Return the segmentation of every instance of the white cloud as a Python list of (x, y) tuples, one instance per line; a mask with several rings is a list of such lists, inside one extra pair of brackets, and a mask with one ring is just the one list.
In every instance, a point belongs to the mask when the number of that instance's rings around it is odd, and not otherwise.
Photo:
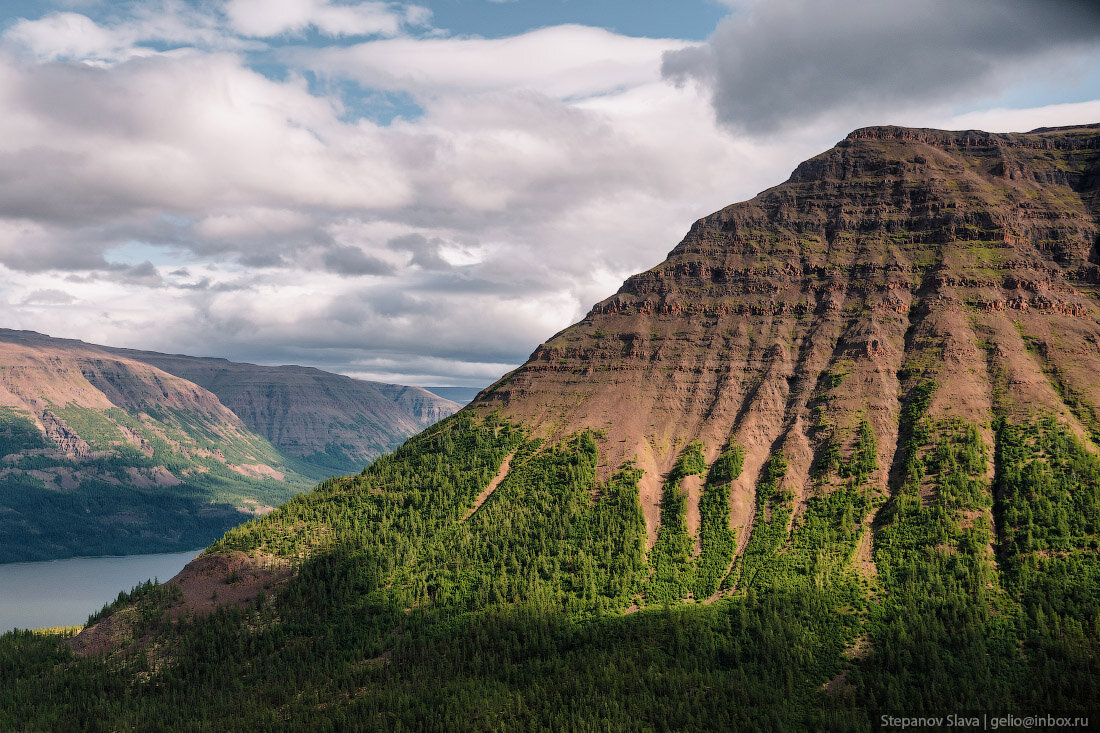
[[(359, 44), (346, 55), (412, 65), (389, 84), (422, 95), (424, 115), (385, 126), (343, 120), (339, 102), (312, 94), (297, 76), (276, 82), (247, 69), (238, 55), (211, 51), (136, 59), (97, 69), (18, 62), (0, 62), (0, 104), (19, 113), (0, 121), (0, 214), (35, 227), (34, 238), (51, 244), (32, 259), (0, 246), (0, 287), (11, 287), (14, 314), (21, 326), (110, 343), (274, 361), (321, 363), (348, 371), (381, 358), (422, 372), (427, 361), (488, 382), (503, 363), (521, 361), (539, 341), (576, 319), (628, 275), (661, 259), (694, 218), (762, 187), (787, 172), (789, 150), (736, 141), (717, 133), (702, 95), (659, 82), (660, 54), (681, 42), (626, 38), (595, 29), (565, 26), (501, 41), (410, 39)], [(81, 272), (81, 308), (61, 317), (19, 304), (60, 266)], [(172, 266), (105, 268), (121, 240), (160, 243), (192, 259), (184, 274)], [(754, 160), (753, 175), (738, 171), (737, 160)], [(140, 315), (143, 308), (158, 314), (157, 326)]]
[(7, 45), (42, 60), (66, 60), (88, 65), (108, 65), (139, 56), (149, 56), (157, 53), (147, 44), (154, 43), (217, 50), (242, 50), (255, 47), (255, 43), (234, 37), (219, 26), (217, 17), (181, 0), (160, 0), (135, 5), (131, 16), (110, 24), (100, 24), (85, 15), (73, 12), (53, 12), (37, 20), (19, 19), (6, 30), (2, 38)]
[(192, 230), (195, 235), (201, 238), (221, 241), (262, 238), (306, 232), (315, 224), (313, 218), (300, 211), (259, 206), (244, 206), (208, 215), (196, 222)]
[(20, 20), (5, 32), (5, 40), (22, 45), (32, 53), (42, 59), (72, 58), (87, 61), (102, 61), (129, 55), (128, 44), (108, 29), (100, 26), (86, 16), (69, 12), (52, 13), (38, 21)]
[(423, 39), (404, 38), (369, 42), (346, 48), (300, 51), (289, 58), (316, 71), (351, 78), (368, 87), (426, 95), (451, 95), (461, 91), (527, 90), (562, 99), (606, 93), (658, 79), (662, 53), (689, 45), (684, 41), (625, 37), (599, 28), (566, 25), (544, 28), (512, 37), (497, 39), (463, 38)]
[(36, 290), (31, 292), (23, 299), (21, 304), (25, 306), (43, 306), (43, 307), (71, 305), (77, 301), (73, 296), (64, 291), (54, 288), (45, 288), (47, 289)]
[[(655, 264), (678, 242), (694, 219), (783, 180), (799, 161), (826, 148), (849, 131), (853, 111), (842, 106), (781, 135), (736, 138), (717, 127), (708, 90), (661, 81), (662, 54), (687, 48), (682, 41), (629, 38), (598, 29), (562, 25), (503, 39), (393, 38), (322, 50), (300, 48), (281, 57), (291, 66), (285, 78), (269, 78), (252, 69), (240, 34), (347, 33), (371, 13), (386, 15), (384, 36), (425, 20), (417, 5), (307, 3), (271, 5), (270, 17), (238, 0), (238, 35), (190, 6), (138, 4), (140, 14), (98, 24), (68, 18), (90, 35), (49, 33), (54, 16), (12, 27), (0, 49), (0, 294), (11, 326), (119, 345), (278, 363), (299, 362), (405, 382), (488, 382), (615, 289), (626, 276)], [(344, 100), (306, 84), (308, 71), (416, 98), (423, 114), (386, 125), (348, 118)], [(1035, 111), (976, 112), (955, 117), (942, 106), (878, 122), (993, 127), (1007, 118), (1028, 128), (1100, 112), (1090, 103)], [(188, 48), (154, 53), (142, 44), (171, 37)], [(361, 13), (337, 24), (327, 9)]]
[(1093, 124), (1100, 121), (1100, 99), (1086, 102), (1046, 105), (1039, 107), (1024, 109), (994, 108), (969, 112), (931, 120), (927, 124), (950, 129), (979, 129), (991, 132), (1025, 132), (1036, 128)]

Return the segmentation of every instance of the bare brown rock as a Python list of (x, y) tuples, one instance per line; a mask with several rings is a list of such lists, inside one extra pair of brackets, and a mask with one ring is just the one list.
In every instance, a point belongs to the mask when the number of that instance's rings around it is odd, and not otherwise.
[(899, 397), (921, 378), (936, 379), (933, 417), (956, 416), (988, 427), (995, 408), (1019, 415), (1037, 411), (1055, 412), (1088, 437), (1088, 423), (1100, 425), (1100, 390), (1093, 376), (1100, 371), (1100, 253), (1100, 125), (1016, 134), (875, 128), (859, 129), (832, 149), (800, 165), (787, 182), (697, 221), (664, 262), (627, 280), (616, 294), (595, 305), (583, 320), (538, 347), (525, 365), (502, 378), (472, 404), (479, 411), (501, 410), (550, 437), (585, 428), (604, 430), (607, 467), (632, 459), (644, 470), (640, 498), (652, 544), (659, 515), (660, 481), (689, 441), (703, 439), (708, 463), (730, 438), (746, 448), (745, 467), (731, 495), (732, 522), (744, 543), (752, 522), (756, 480), (767, 457), (782, 449), (790, 465), (784, 485), (798, 500), (808, 495), (814, 458), (830, 438), (850, 449), (854, 429), (865, 419), (877, 436), (879, 469), (871, 479), (880, 492), (889, 492), (898, 452)]

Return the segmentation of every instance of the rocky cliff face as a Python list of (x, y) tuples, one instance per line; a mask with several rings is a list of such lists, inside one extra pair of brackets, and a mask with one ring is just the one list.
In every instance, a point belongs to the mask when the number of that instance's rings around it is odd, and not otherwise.
[[(851, 451), (859, 423), (865, 419), (878, 437), (875, 484), (885, 493), (900, 457), (899, 420), (905, 396), (923, 378), (938, 385), (929, 411), (934, 418), (958, 417), (982, 424), (986, 441), (995, 414), (1054, 413), (1084, 439), (1100, 439), (1100, 390), (1093, 376), (1100, 370), (1100, 258), (1096, 247), (1100, 233), (1100, 128), (1093, 126), (1013, 135), (875, 127), (855, 131), (831, 150), (800, 165), (786, 183), (699, 220), (664, 263), (628, 279), (618, 293), (594, 306), (584, 320), (538, 347), (526, 364), (500, 381), (474, 404), (485, 410), (498, 408), (549, 435), (589, 427), (605, 431), (609, 468), (635, 456), (647, 473), (641, 488), (651, 540), (655, 540), (661, 480), (688, 441), (703, 440), (709, 464), (730, 438), (746, 450), (745, 468), (733, 491), (734, 525), (747, 530), (760, 467), (780, 450), (790, 463), (785, 482), (800, 497), (809, 490), (813, 466), (830, 444)], [(689, 517), (699, 496), (689, 496)]]

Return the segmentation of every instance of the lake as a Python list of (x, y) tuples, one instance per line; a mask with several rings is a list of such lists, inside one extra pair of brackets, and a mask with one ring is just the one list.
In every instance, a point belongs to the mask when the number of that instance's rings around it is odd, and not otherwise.
[(0, 634), (15, 628), (34, 628), (83, 625), (89, 615), (117, 597), (119, 591), (128, 591), (135, 585), (154, 578), (163, 582), (174, 576), (202, 549), (189, 552), (115, 557), (78, 558), (41, 562), (0, 564)]

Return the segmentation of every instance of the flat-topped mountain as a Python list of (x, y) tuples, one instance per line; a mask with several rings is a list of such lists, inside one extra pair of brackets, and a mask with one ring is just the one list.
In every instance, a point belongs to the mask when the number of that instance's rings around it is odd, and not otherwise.
[(421, 428), (453, 412), (458, 406), (418, 388), (375, 384), (301, 367), (268, 367), (102, 347), (23, 331), (0, 331), (0, 562), (81, 555), (122, 554), (192, 549), (204, 545), (252, 514), (265, 512), (332, 473), (356, 471)]
[[(484, 409), (496, 408), (542, 433), (558, 436), (583, 427), (605, 431), (609, 468), (634, 457), (646, 472), (641, 484), (651, 542), (655, 538), (662, 481), (687, 443), (700, 439), (709, 466), (730, 439), (745, 449), (745, 469), (733, 487), (734, 523), (744, 537), (752, 522), (753, 489), (767, 458), (782, 451), (788, 463), (785, 481), (801, 505), (815, 489), (814, 471), (824, 453), (850, 452), (865, 421), (876, 435), (876, 471), (868, 478), (878, 493), (889, 493), (890, 469), (903, 461), (902, 415), (912, 390), (922, 383), (936, 384), (927, 412), (932, 420), (955, 418), (978, 424), (986, 446), (993, 447), (992, 422), (997, 415), (1023, 421), (1029, 414), (1052, 413), (1080, 439), (1100, 440), (1098, 289), (1100, 283), (1098, 126), (1020, 134), (999, 134), (878, 127), (857, 130), (833, 149), (801, 164), (786, 183), (697, 221), (664, 263), (628, 279), (619, 292), (595, 306), (584, 320), (537, 348), (528, 363), (494, 385), (478, 403)], [(695, 527), (698, 491), (688, 493), (689, 523)]]
[[(291, 727), (360, 729), (871, 730), (897, 719), (1054, 714), (1047, 727), (1085, 727), (1100, 695), (1100, 386), (1100, 125), (1008, 134), (875, 127), (858, 130), (831, 150), (800, 165), (786, 183), (699, 220), (663, 263), (637, 275), (452, 417), (424, 431), (356, 476), (332, 480), (229, 532), (168, 585), (134, 590), (67, 642), (8, 636), (8, 655), (28, 683), (10, 685), (8, 727), (34, 728), (66, 714), (122, 729), (154, 716), (165, 727)], [(68, 703), (64, 691), (106, 684), (124, 695), (96, 705)], [(60, 667), (70, 653), (90, 659)]]

